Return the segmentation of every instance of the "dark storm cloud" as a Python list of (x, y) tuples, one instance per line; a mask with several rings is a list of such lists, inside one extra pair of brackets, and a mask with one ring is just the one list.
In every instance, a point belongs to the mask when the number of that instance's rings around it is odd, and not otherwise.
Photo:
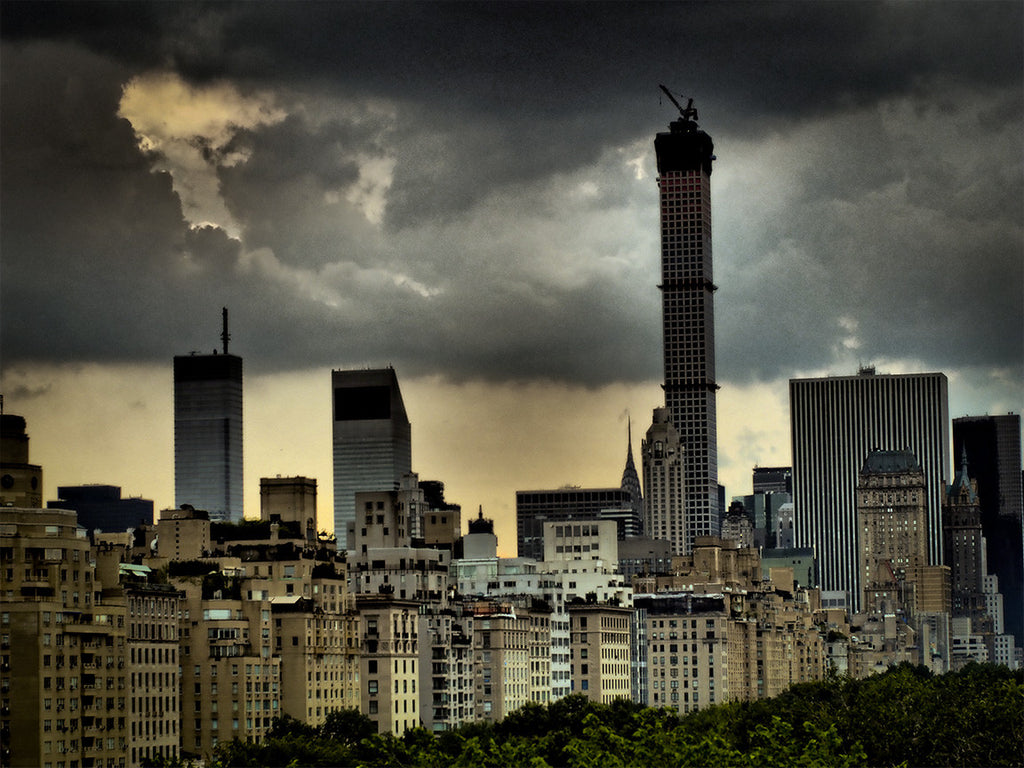
[[(392, 362), (413, 373), (601, 382), (660, 375), (653, 137), (674, 115), (671, 105), (658, 102), (657, 82), (694, 97), (716, 145), (715, 198), (719, 378), (754, 379), (833, 364), (840, 353), (924, 359), (934, 364), (1019, 365), (1021, 353), (1021, 8), (1019, 4), (743, 3), (207, 3), (0, 3), (2, 36), (2, 342), (5, 360), (166, 360), (173, 354), (216, 346), (220, 306), (231, 306), (234, 348), (256, 369)], [(184, 136), (213, 175), (240, 239), (216, 227), (188, 228), (178, 187), (138, 148), (132, 125), (117, 116), (123, 85), (149, 71), (174, 71), (198, 88), (228, 81), (245, 94), (270, 93), (284, 119), (237, 127), (226, 145)], [(630, 177), (627, 164), (635, 147), (645, 179)]]

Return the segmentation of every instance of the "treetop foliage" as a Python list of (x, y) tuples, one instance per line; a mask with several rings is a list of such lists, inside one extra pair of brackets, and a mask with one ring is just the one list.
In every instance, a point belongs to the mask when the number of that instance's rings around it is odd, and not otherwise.
[(534, 768), (632, 768), (636, 766), (721, 766), (725, 768), (817, 766), (840, 768), (867, 766), (1024, 766), (1024, 672), (991, 665), (971, 664), (960, 672), (934, 676), (924, 668), (903, 665), (864, 680), (836, 679), (798, 685), (772, 700), (715, 705), (680, 718), (674, 710), (647, 708), (621, 699), (603, 706), (576, 694), (546, 706), (528, 704), (497, 723), (473, 723), (435, 736), (420, 728), (398, 736), (376, 733), (374, 723), (355, 710), (333, 712), (319, 728), (286, 717), (278, 720), (260, 745), (235, 741), (220, 745), (207, 765), (213, 768), (252, 766), (407, 766), (419, 768), (461, 768), (523, 766)]

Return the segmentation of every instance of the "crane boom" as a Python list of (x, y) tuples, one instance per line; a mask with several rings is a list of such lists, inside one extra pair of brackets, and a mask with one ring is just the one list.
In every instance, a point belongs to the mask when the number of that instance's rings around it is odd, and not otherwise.
[(681, 117), (685, 120), (697, 120), (697, 111), (693, 106), (693, 99), (689, 98), (687, 107), (683, 108), (665, 85), (659, 84), (660, 89), (664, 92), (680, 112)]

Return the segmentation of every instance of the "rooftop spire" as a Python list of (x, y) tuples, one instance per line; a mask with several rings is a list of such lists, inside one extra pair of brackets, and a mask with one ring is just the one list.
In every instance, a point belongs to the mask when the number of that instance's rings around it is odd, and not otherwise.
[(966, 491), (970, 502), (974, 502), (977, 497), (968, 473), (968, 466), (966, 446), (962, 446), (960, 468), (952, 484), (948, 490), (948, 495), (953, 496)]

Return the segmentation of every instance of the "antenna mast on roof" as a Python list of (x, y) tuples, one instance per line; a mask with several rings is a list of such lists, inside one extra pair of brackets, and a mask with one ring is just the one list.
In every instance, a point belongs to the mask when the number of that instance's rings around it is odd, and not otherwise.
[(221, 336), (223, 347), (223, 353), (228, 355), (228, 344), (230, 339), (230, 335), (228, 331), (228, 310), (225, 306), (222, 310), (222, 314), (223, 328)]

